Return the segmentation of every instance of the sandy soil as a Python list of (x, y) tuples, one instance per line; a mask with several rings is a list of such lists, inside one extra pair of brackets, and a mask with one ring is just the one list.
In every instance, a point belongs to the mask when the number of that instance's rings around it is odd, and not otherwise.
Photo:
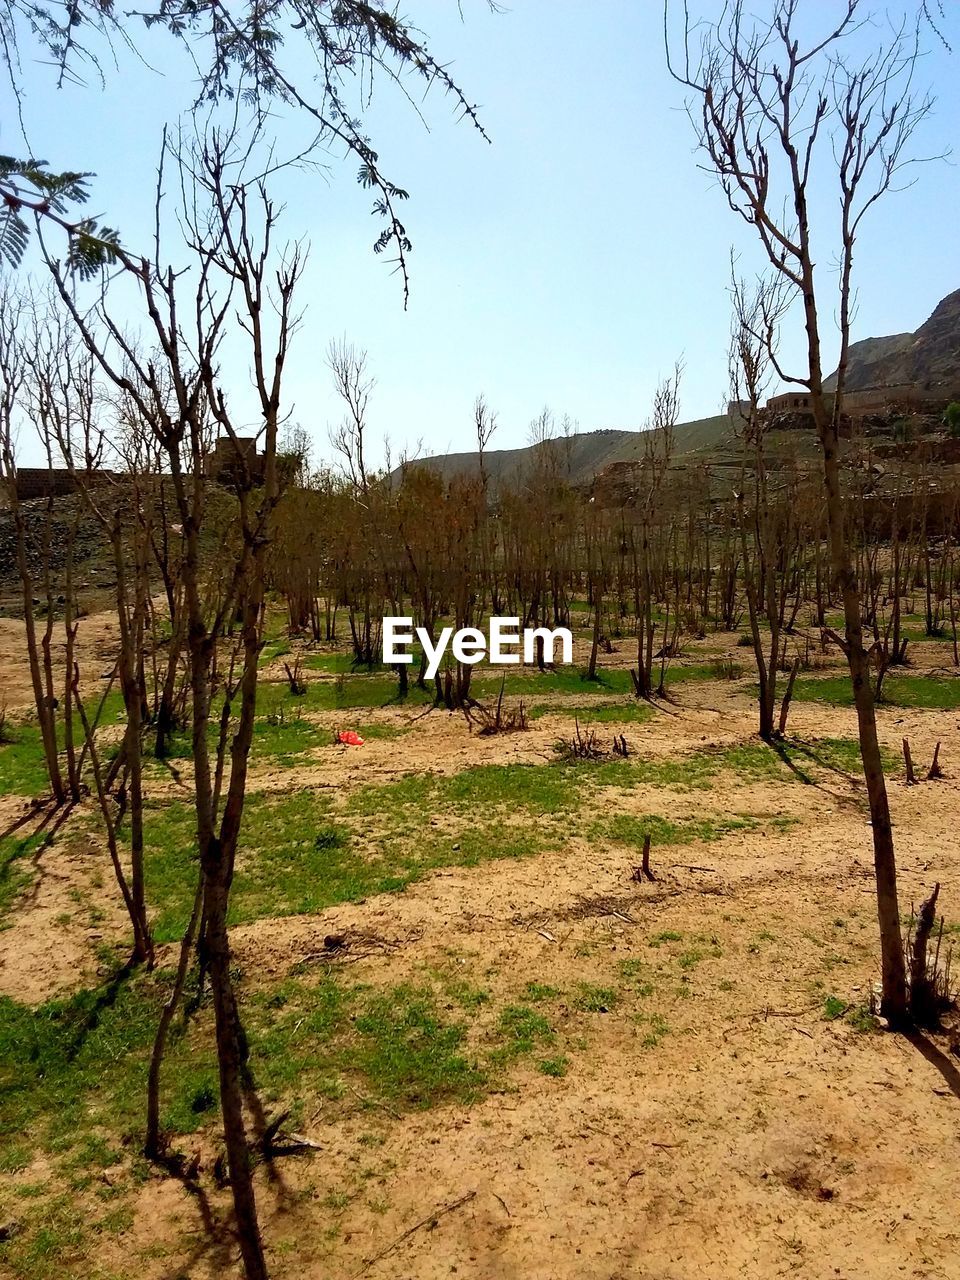
[[(565, 987), (606, 979), (622, 959), (651, 959), (650, 936), (666, 930), (708, 938), (715, 950), (689, 977), (662, 1041), (645, 1048), (644, 1029), (618, 1010), (591, 1013), (583, 1048), (562, 1080), (518, 1067), (514, 1088), (474, 1104), (409, 1113), (315, 1108), (308, 1129), (320, 1152), (261, 1171), (258, 1189), (273, 1275), (281, 1280), (408, 1279), (676, 1280), (798, 1276), (808, 1280), (952, 1280), (960, 1275), (960, 1212), (955, 1199), (960, 1152), (960, 1063), (948, 1034), (908, 1039), (824, 1020), (821, 979), (853, 1004), (867, 999), (875, 981), (877, 957), (870, 836), (860, 784), (833, 772), (813, 785), (740, 782), (720, 775), (710, 791), (682, 793), (645, 786), (606, 799), (620, 811), (681, 816), (744, 812), (797, 821), (659, 853), (656, 883), (638, 885), (624, 849), (572, 840), (558, 854), (440, 871), (404, 891), (306, 917), (262, 920), (232, 932), (243, 989), (271, 982), (322, 954), (325, 934), (345, 934), (353, 979), (394, 983), (454, 956), (468, 974), (481, 971), (496, 996), (531, 978)], [(0, 934), (0, 992), (33, 1002), (92, 979), (99, 946), (119, 939), (123, 920), (113, 907), (93, 925), (85, 908), (109, 868), (91, 843), (59, 837), (38, 857), (39, 878), (11, 928)], [(922, 762), (940, 739), (945, 779), (909, 788), (895, 775), (890, 785), (905, 908), (940, 881), (947, 915), (956, 918), (960, 865), (960, 738), (957, 712), (884, 710), (879, 714), (883, 740), (896, 751), (905, 734)], [(415, 770), (454, 772), (470, 764), (548, 759), (560, 723), (544, 716), (527, 735), (480, 739), (456, 716), (391, 709), (375, 718), (412, 727), (403, 736), (352, 749), (320, 748), (296, 775), (297, 787), (348, 788)], [(206, 1179), (201, 1197), (169, 1179), (152, 1178), (140, 1190), (135, 1225), (118, 1243), (105, 1239), (98, 1261), (123, 1273), (133, 1257), (142, 1280), (209, 1280), (239, 1276), (224, 1196)], [(652, 759), (751, 740), (755, 720), (743, 685), (678, 685), (677, 704), (625, 730), (635, 751)], [(853, 712), (797, 703), (790, 730), (805, 737), (852, 735)], [(290, 789), (290, 772), (271, 765), (256, 772), (259, 789)], [(8, 673), (17, 648), (7, 623), (0, 625), (0, 665)], [(24, 816), (20, 802), (8, 799), (0, 810), (4, 827)], [(373, 1130), (382, 1143), (372, 1156), (362, 1140)], [(353, 1187), (346, 1204), (329, 1200), (343, 1186)], [(108, 639), (91, 626), (93, 651)], [(205, 1171), (212, 1153), (199, 1144)]]
[[(33, 692), (24, 639), (24, 625), (21, 619), (0, 617), (0, 708), (4, 707), (13, 716), (30, 711), (34, 705)], [(116, 614), (97, 612), (79, 620), (76, 642), (76, 658), (82, 672), (84, 692), (92, 692), (102, 685), (102, 677), (110, 675), (115, 661), (118, 629)], [(62, 621), (54, 622), (51, 642), (56, 688), (62, 687), (65, 639)], [(42, 638), (44, 623), (42, 619), (37, 622), (38, 636)]]

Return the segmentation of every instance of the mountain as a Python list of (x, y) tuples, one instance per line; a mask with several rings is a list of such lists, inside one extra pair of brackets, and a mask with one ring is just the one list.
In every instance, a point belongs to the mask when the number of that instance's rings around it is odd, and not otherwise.
[[(960, 289), (943, 298), (926, 322), (913, 333), (866, 339), (852, 344), (849, 355), (847, 390), (856, 391), (885, 386), (915, 385), (935, 392), (941, 386), (960, 390)], [(835, 384), (835, 374), (824, 384), (831, 390)]]
[[(912, 384), (935, 393), (941, 388), (960, 399), (960, 289), (943, 298), (927, 321), (916, 332), (864, 339), (850, 345), (847, 391)], [(559, 452), (562, 471), (573, 484), (589, 484), (603, 470), (639, 459), (645, 454), (645, 432), (605, 429), (551, 441), (546, 447)], [(739, 464), (740, 453), (731, 421), (725, 414), (678, 425), (674, 431), (674, 459), (682, 464), (701, 459), (716, 463)], [(516, 477), (529, 461), (532, 446), (523, 448), (489, 451), (485, 455), (486, 470), (493, 484)], [(413, 465), (429, 466), (445, 477), (478, 471), (477, 452), (447, 454), (418, 460)], [(790, 455), (813, 450), (813, 434), (791, 431), (773, 434), (770, 443), (774, 453), (782, 445)], [(828, 390), (834, 387), (836, 374), (824, 381)]]
[[(646, 443), (646, 432), (609, 429), (602, 429), (551, 441), (545, 446), (559, 455), (561, 471), (572, 484), (589, 484), (599, 472), (609, 466), (642, 458)], [(674, 429), (674, 457), (684, 459), (715, 450), (733, 438), (732, 425), (726, 414), (679, 425)], [(484, 456), (486, 472), (493, 484), (516, 477), (528, 465), (534, 445), (516, 449), (487, 451)], [(476, 451), (441, 455), (414, 461), (411, 465), (428, 466), (446, 479), (457, 474), (475, 474), (478, 468), (478, 456)]]

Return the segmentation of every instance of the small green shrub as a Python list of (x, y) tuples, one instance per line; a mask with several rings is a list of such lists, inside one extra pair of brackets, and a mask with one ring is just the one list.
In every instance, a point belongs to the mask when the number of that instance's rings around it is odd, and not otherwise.
[(841, 1017), (846, 1011), (849, 1004), (836, 996), (830, 995), (825, 999), (824, 1004), (823, 1015), (826, 1020), (834, 1021)]
[(611, 988), (606, 988), (587, 983), (580, 983), (574, 1003), (577, 1009), (587, 1012), (597, 1012), (606, 1013), (617, 1004), (619, 997), (617, 992)]
[(554, 1038), (552, 1029), (546, 1019), (534, 1010), (524, 1006), (508, 1006), (502, 1011), (497, 1029), (507, 1042), (507, 1052), (511, 1054), (519, 1054), (531, 1052), (537, 1042), (551, 1043)]
[(540, 1072), (545, 1075), (555, 1078), (563, 1078), (567, 1073), (569, 1065), (569, 1061), (563, 1054), (556, 1057), (540, 1060), (537, 1065)]

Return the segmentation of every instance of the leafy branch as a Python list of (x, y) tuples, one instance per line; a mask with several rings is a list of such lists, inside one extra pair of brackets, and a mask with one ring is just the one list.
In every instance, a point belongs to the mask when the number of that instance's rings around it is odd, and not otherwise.
[[(164, 30), (184, 45), (199, 76), (198, 102), (239, 101), (254, 110), (259, 128), (280, 103), (296, 108), (319, 125), (314, 145), (337, 140), (360, 162), (359, 182), (375, 192), (373, 212), (384, 224), (373, 245), (377, 254), (392, 246), (407, 297), (408, 285), (406, 259), (412, 244), (395, 208), (408, 194), (388, 179), (355, 111), (348, 110), (345, 85), (353, 81), (365, 106), (378, 76), (392, 81), (420, 116), (420, 104), (413, 99), (413, 86), (447, 95), (457, 115), (486, 137), (475, 106), (430, 49), (422, 31), (400, 18), (388, 0), (146, 0), (132, 10), (119, 10), (113, 0), (0, 0), (0, 61), (5, 60), (16, 90), (20, 43), (31, 43), (59, 69), (58, 83), (76, 78), (82, 66), (93, 66), (104, 79), (97, 49), (119, 42), (136, 51), (133, 30), (140, 23), (145, 30)], [(86, 221), (71, 225), (71, 243), (81, 270), (93, 272), (106, 261), (116, 233)], [(0, 250), (10, 261), (23, 258), (27, 227), (19, 216), (26, 197), (0, 176), (0, 196), (12, 198)], [(315, 67), (313, 75), (301, 79), (302, 52)], [(47, 193), (37, 188), (33, 194), (41, 204)], [(480, 0), (496, 12), (496, 0)], [(82, 180), (90, 175), (59, 175)]]
[(85, 203), (89, 196), (88, 181), (93, 174), (69, 171), (57, 173), (49, 171), (47, 161), (0, 156), (0, 258), (14, 268), (20, 265), (29, 243), (30, 229), (26, 214), (52, 222), (68, 235), (67, 267), (84, 279), (90, 279), (103, 267), (114, 262), (119, 244), (119, 232), (89, 217), (73, 220), (67, 216), (70, 206)]

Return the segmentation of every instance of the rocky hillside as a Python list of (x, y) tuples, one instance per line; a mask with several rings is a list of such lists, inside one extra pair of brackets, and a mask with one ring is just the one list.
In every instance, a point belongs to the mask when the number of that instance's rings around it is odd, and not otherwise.
[[(952, 388), (960, 386), (960, 289), (943, 298), (926, 322), (916, 332), (877, 338), (870, 338), (851, 344), (847, 390), (856, 391), (881, 386), (916, 384), (935, 390), (942, 385)], [(831, 377), (826, 385), (833, 387), (835, 378)]]
[[(546, 447), (556, 452), (559, 470), (573, 484), (588, 484), (606, 467), (639, 459), (644, 455), (646, 432), (604, 429), (552, 441)], [(729, 438), (732, 444), (733, 435), (729, 419), (723, 415), (678, 425), (674, 434), (674, 454), (678, 459), (716, 450)], [(492, 483), (514, 479), (523, 473), (529, 465), (532, 446), (518, 449), (488, 451), (485, 455), (485, 467)], [(419, 460), (415, 465), (429, 466), (444, 476), (476, 473), (479, 461), (475, 452), (447, 454)]]

